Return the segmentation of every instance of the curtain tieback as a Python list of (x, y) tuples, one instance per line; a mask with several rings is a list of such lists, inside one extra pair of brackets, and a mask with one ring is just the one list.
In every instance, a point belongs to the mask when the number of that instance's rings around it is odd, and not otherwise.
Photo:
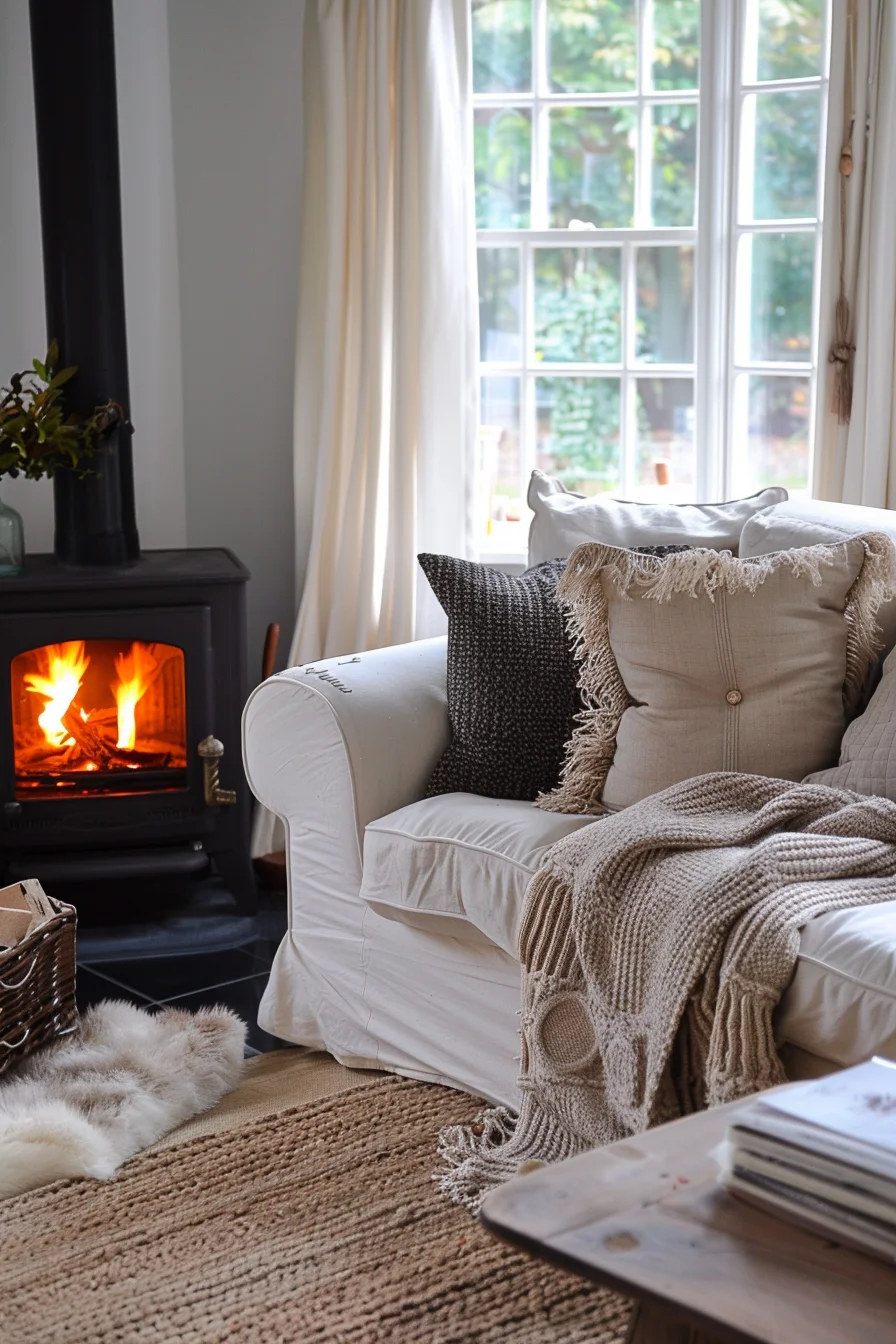
[(855, 345), (844, 343), (838, 343), (833, 345), (830, 351), (829, 358), (830, 363), (848, 364), (856, 348)]
[(835, 312), (835, 338), (829, 353), (829, 362), (835, 366), (832, 409), (841, 425), (850, 422), (853, 394), (853, 380), (852, 359), (856, 347), (849, 341), (851, 318), (846, 271), (848, 195), (847, 190), (853, 171), (853, 140), (855, 121), (854, 93), (855, 77), (855, 48), (854, 33), (856, 0), (848, 0), (843, 100), (843, 138), (839, 162), (840, 192), (839, 206), (840, 242), (838, 297)]

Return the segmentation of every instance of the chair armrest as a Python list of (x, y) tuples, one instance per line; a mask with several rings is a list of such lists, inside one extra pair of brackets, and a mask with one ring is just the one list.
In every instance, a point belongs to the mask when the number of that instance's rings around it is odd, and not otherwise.
[[(451, 737), (446, 702), (446, 636), (328, 660), (286, 670), (259, 685), (250, 696), (243, 713), (243, 753), (248, 781), (258, 800), (294, 827), (314, 827), (313, 818), (336, 820), (332, 811), (350, 809), (360, 857), (365, 826), (371, 821), (422, 797), (430, 774)], [(334, 828), (346, 836), (341, 824)]]

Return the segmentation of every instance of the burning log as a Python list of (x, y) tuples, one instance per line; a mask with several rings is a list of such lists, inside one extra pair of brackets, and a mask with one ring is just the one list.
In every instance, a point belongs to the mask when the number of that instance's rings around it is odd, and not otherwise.
[[(85, 757), (101, 770), (142, 769), (158, 769), (167, 767), (171, 759), (170, 751), (150, 751), (135, 749), (120, 749), (100, 732), (91, 720), (84, 720), (78, 707), (74, 702), (60, 721)], [(110, 722), (109, 726), (114, 734), (114, 722)]]
[(87, 721), (82, 716), (74, 701), (61, 718), (62, 725), (87, 758), (100, 769), (107, 769), (112, 759), (113, 753), (104, 740), (101, 734)]
[(116, 750), (111, 753), (110, 769), (158, 769), (165, 768), (171, 763), (171, 752), (153, 752), (136, 749)]

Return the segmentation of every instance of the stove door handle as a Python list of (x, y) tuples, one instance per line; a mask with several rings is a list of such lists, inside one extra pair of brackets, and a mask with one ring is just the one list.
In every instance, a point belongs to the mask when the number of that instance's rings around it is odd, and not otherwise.
[(224, 753), (224, 745), (211, 734), (198, 745), (197, 751), (203, 762), (204, 780), (204, 798), (208, 807), (236, 804), (237, 799), (236, 791), (221, 788), (219, 783), (220, 763)]

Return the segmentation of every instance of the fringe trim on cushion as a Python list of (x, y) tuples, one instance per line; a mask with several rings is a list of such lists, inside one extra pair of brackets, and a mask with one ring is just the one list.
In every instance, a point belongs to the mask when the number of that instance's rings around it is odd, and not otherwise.
[[(608, 607), (602, 579), (604, 572), (622, 596), (630, 601), (635, 593), (648, 600), (668, 602), (681, 593), (714, 601), (716, 591), (755, 593), (768, 578), (781, 568), (809, 579), (815, 587), (822, 583), (822, 567), (834, 564), (836, 553), (851, 545), (847, 542), (810, 546), (740, 560), (730, 552), (696, 549), (665, 557), (654, 557), (597, 543), (585, 543), (572, 552), (557, 591), (557, 599), (569, 607), (568, 626), (575, 642), (574, 655), (581, 662), (580, 687), (585, 704), (567, 748), (559, 786), (536, 799), (536, 806), (546, 810), (598, 816), (607, 812), (601, 801), (605, 781), (615, 754), (618, 727), (625, 710), (634, 704), (622, 680), (609, 640)], [(871, 661), (883, 646), (876, 618), (881, 603), (896, 596), (896, 546), (886, 533), (866, 533), (850, 540), (862, 543), (865, 554), (863, 565), (848, 594), (845, 606), (847, 633), (843, 704), (848, 720), (860, 702)]]
[[(796, 577), (808, 577), (815, 587), (822, 583), (822, 567), (834, 565), (838, 553), (850, 545), (850, 541), (787, 550), (741, 559), (729, 552), (695, 549), (666, 557), (655, 557), (596, 543), (585, 543), (572, 552), (557, 591), (558, 600), (574, 605), (587, 596), (589, 588), (605, 569), (622, 596), (630, 599), (634, 590), (641, 590), (640, 595), (650, 600), (667, 603), (676, 595), (684, 593), (696, 598), (703, 594), (713, 601), (716, 592), (722, 589), (729, 593), (747, 591), (754, 595), (762, 584), (777, 570), (788, 569)], [(890, 538), (883, 533), (867, 533), (852, 539), (863, 543), (866, 555), (873, 555), (874, 586), (879, 586), (880, 577), (874, 561), (883, 562), (884, 556), (896, 557), (896, 551)], [(887, 594), (881, 593), (877, 605)]]
[(846, 673), (843, 690), (844, 707), (848, 720), (854, 716), (864, 692), (868, 671), (877, 653), (884, 647), (877, 615), (880, 605), (896, 596), (896, 547), (890, 537), (882, 533), (866, 533), (856, 538), (865, 548), (865, 562), (847, 596), (845, 614), (847, 624)]
[[(600, 577), (603, 564), (595, 564), (591, 552), (609, 555), (615, 553), (613, 548), (585, 545), (573, 552), (557, 591), (557, 600), (567, 605), (567, 626), (574, 645), (574, 656), (581, 664), (579, 687), (585, 708), (576, 715), (576, 726), (566, 749), (559, 785), (552, 791), (538, 796), (534, 805), (544, 810), (576, 814), (602, 815), (606, 811), (601, 802), (603, 787), (615, 754), (618, 726), (623, 714), (633, 703), (622, 680), (609, 640), (607, 600)], [(662, 561), (649, 557), (632, 555), (633, 559), (660, 565)]]

